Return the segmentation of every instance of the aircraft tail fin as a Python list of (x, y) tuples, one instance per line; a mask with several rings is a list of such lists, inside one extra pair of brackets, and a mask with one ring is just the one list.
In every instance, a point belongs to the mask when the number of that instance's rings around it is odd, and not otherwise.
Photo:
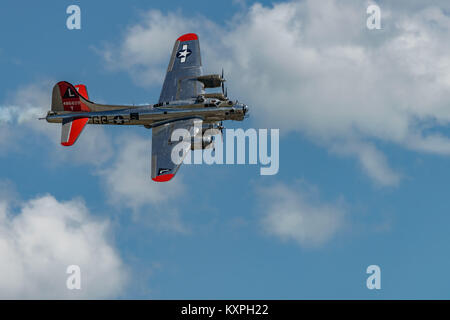
[[(82, 84), (74, 86), (66, 81), (61, 81), (54, 86), (52, 96), (52, 111), (57, 112), (65, 111), (74, 112), (89, 112), (91, 111), (88, 105), (88, 96), (86, 86)], [(63, 120), (62, 124), (61, 139), (61, 144), (64, 146), (70, 146), (74, 144), (80, 135), (85, 126), (90, 119), (86, 117), (81, 118), (79, 117), (71, 117)]]
[(56, 84), (53, 89), (52, 96), (52, 105), (51, 110), (55, 112), (61, 111), (80, 112), (89, 112), (91, 111), (88, 105), (88, 99), (86, 87), (85, 85), (80, 85), (74, 86), (66, 81), (61, 81)]
[(82, 97), (87, 100), (89, 100), (88, 93), (87, 94), (87, 89), (86, 85), (82, 84), (77, 84), (79, 85), (75, 85), (75, 87), (77, 90), (77, 91), (81, 97)]

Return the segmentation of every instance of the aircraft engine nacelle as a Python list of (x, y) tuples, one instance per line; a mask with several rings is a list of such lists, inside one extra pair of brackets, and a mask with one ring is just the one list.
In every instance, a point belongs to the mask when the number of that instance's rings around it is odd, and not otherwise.
[(214, 146), (214, 140), (213, 136), (203, 136), (201, 137), (193, 137), (191, 140), (191, 150), (199, 150), (213, 148)]

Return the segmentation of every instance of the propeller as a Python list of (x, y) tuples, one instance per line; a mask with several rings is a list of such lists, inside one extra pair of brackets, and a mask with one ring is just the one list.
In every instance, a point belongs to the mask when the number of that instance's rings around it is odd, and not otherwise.
[(225, 96), (223, 97), (227, 97), (227, 87), (226, 89), (224, 83), (226, 80), (224, 78), (224, 69), (222, 68), (221, 78), (221, 82), (222, 94)]
[(223, 125), (223, 121), (220, 121), (220, 123), (218, 127), (219, 131), (220, 129), (222, 144), (223, 142), (223, 131), (224, 127)]

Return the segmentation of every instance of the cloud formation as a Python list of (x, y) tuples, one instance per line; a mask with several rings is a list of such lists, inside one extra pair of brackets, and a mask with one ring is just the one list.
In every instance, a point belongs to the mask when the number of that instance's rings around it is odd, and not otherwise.
[(228, 79), (229, 92), (243, 99), (256, 110), (251, 114), (260, 126), (281, 127), (284, 133), (295, 131), (300, 132), (315, 142), (339, 153), (356, 156), (364, 170), (378, 185), (391, 186), (399, 184), (401, 175), (389, 166), (388, 160), (376, 145), (377, 141), (397, 145), (410, 150), (450, 156), (450, 139), (437, 131), (450, 122), (450, 59), (448, 55), (450, 47), (450, 18), (444, 9), (450, 6), (442, 0), (432, 4), (420, 2), (381, 3), (382, 19), (382, 30), (367, 30), (366, 25), (368, 1), (287, 1), (267, 7), (257, 3), (238, 15), (224, 27), (204, 17), (200, 20), (208, 25), (207, 29), (179, 13), (163, 13), (153, 10), (144, 15), (141, 21), (129, 27), (118, 49), (106, 50), (107, 61), (125, 66), (133, 77), (147, 80), (142, 83), (160, 83), (167, 63), (172, 39), (188, 30), (199, 33), (206, 72), (217, 72), (224, 65)]
[[(50, 107), (51, 88), (53, 82), (48, 81), (25, 86), (17, 90), (9, 100), (11, 103), (0, 105), (0, 138), (1, 154), (7, 154), (13, 151), (22, 151), (29, 143), (37, 143), (49, 149), (51, 155), (50, 159), (57, 164), (89, 164), (93, 169), (92, 174), (100, 176), (110, 204), (116, 208), (133, 210), (135, 218), (152, 218), (152, 224), (160, 228), (178, 232), (185, 232), (186, 228), (181, 223), (178, 211), (172, 206), (166, 205), (169, 200), (178, 199), (183, 193), (182, 176), (178, 175), (176, 179), (168, 183), (158, 184), (152, 181), (150, 176), (151, 160), (151, 131), (143, 129), (143, 135), (147, 135), (147, 139), (137, 135), (129, 134), (122, 135), (116, 139), (112, 139), (106, 134), (106, 129), (100, 126), (87, 126), (76, 143), (70, 147), (64, 147), (60, 145), (61, 126), (57, 124), (50, 124), (43, 120), (39, 122), (38, 117), (44, 116)], [(156, 210), (154, 206), (164, 207), (163, 213)], [(142, 214), (150, 211), (150, 215)]]
[(169, 56), (173, 46), (172, 39), (174, 40), (187, 30), (197, 30), (201, 28), (205, 30), (210, 30), (216, 28), (215, 24), (201, 17), (197, 18), (190, 18), (180, 17), (180, 13), (172, 13), (164, 14), (157, 10), (150, 10), (142, 14), (140, 23), (128, 27), (125, 33), (122, 45), (119, 47), (110, 45), (100, 50), (96, 50), (103, 58), (106, 63), (105, 66), (113, 70), (122, 70), (129, 71), (138, 84), (143, 85), (162, 85), (165, 71), (167, 67)]
[(257, 189), (263, 206), (261, 222), (264, 229), (267, 233), (286, 241), (294, 241), (302, 247), (317, 247), (322, 245), (331, 240), (343, 227), (345, 223), (345, 211), (340, 204), (320, 204), (312, 201), (311, 196), (305, 189), (296, 185), (278, 184), (270, 187)]
[(151, 141), (150, 137), (146, 139), (133, 134), (126, 134), (114, 141), (116, 148), (117, 156), (111, 164), (103, 168), (99, 173), (106, 190), (110, 204), (117, 208), (132, 209), (135, 214), (135, 218), (143, 219), (150, 221), (152, 226), (177, 232), (185, 232), (186, 230), (179, 218), (178, 212), (170, 203), (179, 199), (184, 193), (185, 188), (183, 182), (182, 175), (177, 174), (176, 178), (166, 183), (156, 183), (151, 180)]
[[(97, 220), (93, 218), (81, 200), (75, 200), (64, 202), (60, 202), (50, 195), (46, 195), (19, 204), (19, 209), (17, 213), (12, 210), (11, 201), (6, 197), (0, 197), (0, 277), (0, 298), (5, 299), (66, 299), (76, 298), (93, 299), (119, 297), (127, 281), (126, 267), (118, 255), (109, 238), (109, 225), (107, 220)], [(69, 276), (66, 272), (68, 265), (78, 265), (81, 269), (81, 290), (67, 290), (66, 281)]]

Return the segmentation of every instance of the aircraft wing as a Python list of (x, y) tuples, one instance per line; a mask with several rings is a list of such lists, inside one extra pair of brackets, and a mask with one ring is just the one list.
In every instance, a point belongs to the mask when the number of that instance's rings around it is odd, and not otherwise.
[(165, 79), (160, 96), (159, 103), (163, 103), (175, 100), (183, 100), (195, 98), (204, 91), (202, 83), (195, 79), (202, 75), (200, 50), (198, 36), (193, 33), (189, 33), (182, 36), (177, 39), (174, 45), (171, 57), (169, 63)]
[[(179, 129), (186, 129), (190, 136), (193, 137), (198, 134), (199, 128), (194, 126), (194, 122), (201, 119), (188, 119), (186, 120), (180, 120), (172, 122), (156, 127), (152, 129), (152, 143), (151, 176), (154, 181), (163, 182), (171, 180), (178, 170), (184, 158), (191, 148), (191, 143), (188, 143), (182, 146), (179, 141), (171, 142), (171, 137), (174, 130)], [(179, 164), (173, 163), (171, 155), (176, 145), (180, 156), (181, 156), (181, 160)], [(183, 135), (184, 140), (185, 135)]]

